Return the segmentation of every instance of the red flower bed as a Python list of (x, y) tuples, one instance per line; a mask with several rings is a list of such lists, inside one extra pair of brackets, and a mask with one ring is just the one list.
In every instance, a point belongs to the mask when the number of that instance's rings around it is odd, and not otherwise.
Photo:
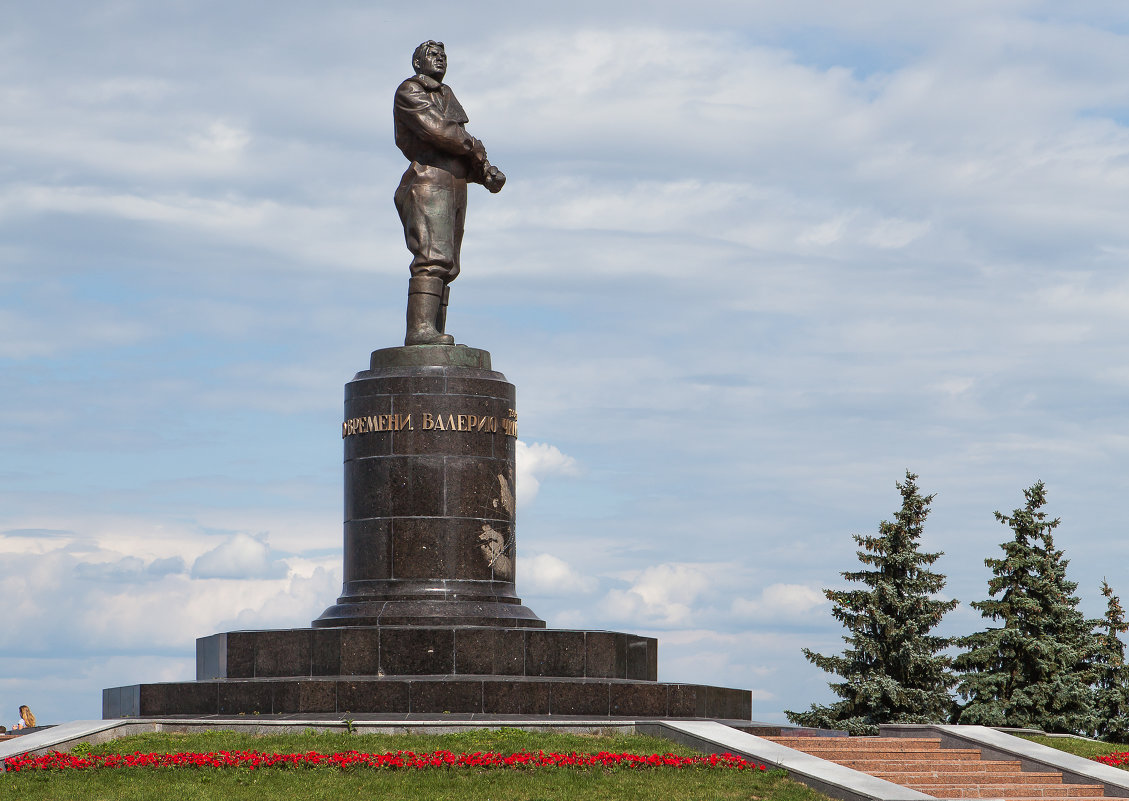
[(1096, 756), (1091, 759), (1115, 767), (1119, 767), (1129, 762), (1129, 752), (1119, 752), (1111, 754)]
[(540, 752), (536, 754), (521, 752), (508, 755), (481, 752), (457, 754), (443, 750), (418, 754), (409, 751), (381, 754), (362, 753), (354, 751), (331, 754), (311, 752), (303, 754), (286, 754), (245, 751), (198, 753), (145, 753), (97, 755), (77, 755), (55, 752), (41, 756), (26, 755), (4, 759), (5, 771), (40, 770), (86, 770), (112, 768), (213, 767), (243, 767), (251, 770), (272, 767), (312, 767), (401, 769), (454, 768), (493, 768), (594, 767), (646, 769), (659, 767), (749, 770), (765, 770), (765, 767), (730, 754), (695, 757), (682, 757), (671, 754), (636, 755), (601, 752), (595, 754), (579, 753), (564, 754)]

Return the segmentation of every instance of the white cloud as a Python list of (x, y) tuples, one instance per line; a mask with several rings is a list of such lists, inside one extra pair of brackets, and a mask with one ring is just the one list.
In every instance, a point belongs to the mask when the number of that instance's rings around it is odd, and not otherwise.
[(575, 476), (579, 471), (577, 463), (573, 458), (564, 454), (555, 446), (544, 443), (526, 443), (519, 439), (516, 444), (515, 460), (517, 500), (519, 510), (525, 504), (533, 501), (539, 491), (543, 478), (556, 475)]
[(268, 585), (264, 585), (261, 592), (234, 616), (219, 618), (216, 624), (217, 630), (287, 628), (306, 626), (326, 608), (334, 603), (342, 588), (340, 567), (329, 568), (318, 566), (308, 575), (296, 573), (284, 582), (272, 582)]
[(597, 587), (599, 582), (593, 577), (583, 575), (562, 559), (548, 553), (543, 553), (528, 557), (519, 556), (517, 562), (517, 575), (523, 593), (546, 596), (569, 596), (592, 593)]
[(247, 131), (222, 121), (215, 121), (209, 125), (205, 133), (192, 135), (190, 140), (194, 147), (205, 152), (218, 155), (227, 155), (236, 154), (243, 150), (251, 140), (251, 136)]
[(241, 533), (234, 535), (196, 559), (191, 570), (192, 577), (198, 579), (218, 578), (223, 579), (246, 579), (279, 578), (286, 576), (287, 568), (284, 562), (274, 557), (265, 537), (261, 539)]
[(175, 557), (145, 561), (131, 555), (112, 562), (81, 562), (75, 565), (75, 575), (78, 579), (122, 583), (157, 580), (165, 576), (186, 572), (186, 566), (183, 559)]
[(714, 577), (719, 571), (714, 567), (700, 565), (668, 563), (647, 568), (632, 580), (630, 587), (625, 590), (614, 589), (608, 592), (604, 601), (612, 617), (644, 624), (667, 626), (684, 626), (694, 624), (696, 616), (694, 605), (699, 598), (713, 583)]
[[(230, 629), (305, 626), (336, 598), (341, 588), (340, 556), (273, 558), (266, 543), (241, 533), (227, 538), (218, 546), (207, 550), (201, 546), (215, 538), (184, 529), (166, 541), (149, 521), (133, 520), (133, 525), (117, 520), (118, 541), (102, 543), (79, 534), (55, 531), (53, 537), (41, 538), (33, 532), (7, 532), (0, 540), (0, 574), (5, 577), (5, 612), (15, 616), (0, 631), (0, 651), (41, 659), (62, 650), (74, 659), (89, 654), (182, 652), (188, 660), (196, 637)], [(181, 556), (154, 557), (151, 550), (165, 551), (170, 544), (187, 552), (204, 551), (195, 563), (216, 577), (189, 576)], [(152, 534), (148, 539), (132, 540), (131, 529)], [(226, 560), (226, 572), (214, 563)], [(231, 580), (232, 574), (244, 576), (241, 580)]]
[(785, 618), (801, 617), (812, 610), (828, 602), (821, 589), (799, 584), (773, 584), (764, 588), (756, 599), (738, 597), (734, 598), (731, 608), (734, 615), (769, 622)]

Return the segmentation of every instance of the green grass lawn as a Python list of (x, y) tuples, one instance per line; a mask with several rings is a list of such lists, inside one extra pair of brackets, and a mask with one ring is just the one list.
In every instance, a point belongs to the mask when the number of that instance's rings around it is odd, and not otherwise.
[(1071, 737), (1050, 737), (1038, 735), (1018, 735), (1025, 739), (1069, 753), (1087, 758), (1109, 754), (1129, 751), (1129, 744), (1109, 743)]
[[(239, 801), (243, 799), (281, 799), (301, 801), (324, 799), (434, 799), (438, 801), (504, 801), (628, 799), (756, 799), (766, 801), (827, 801), (825, 797), (789, 779), (784, 772), (689, 769), (660, 769), (549, 768), (532, 770), (444, 768), (417, 771), (320, 768), (221, 769), (205, 768), (113, 769), (98, 771), (32, 771), (0, 775), (0, 799), (85, 799), (146, 799)], [(503, 728), (444, 735), (382, 735), (312, 732), (290, 735), (252, 736), (221, 731), (186, 734), (149, 734), (123, 738), (88, 749), (92, 753), (258, 751), (288, 753), (356, 751), (378, 753), (391, 751), (514, 752), (518, 751), (664, 753), (691, 755), (695, 752), (662, 739), (609, 732), (602, 736), (531, 732)]]

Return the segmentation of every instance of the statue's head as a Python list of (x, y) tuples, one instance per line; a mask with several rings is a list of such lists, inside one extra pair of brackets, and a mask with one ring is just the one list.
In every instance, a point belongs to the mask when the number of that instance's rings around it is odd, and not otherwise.
[(430, 77), (441, 82), (445, 74), (446, 68), (446, 57), (444, 43), (432, 40), (428, 40), (417, 47), (413, 54), (412, 64), (416, 72)]

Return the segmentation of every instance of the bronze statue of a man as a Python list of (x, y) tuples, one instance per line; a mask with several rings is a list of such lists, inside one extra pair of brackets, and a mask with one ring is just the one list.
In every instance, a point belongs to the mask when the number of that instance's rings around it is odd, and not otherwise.
[(442, 83), (446, 70), (446, 56), (443, 43), (429, 40), (415, 48), (412, 61), (416, 74), (402, 82), (396, 91), (394, 106), (395, 143), (411, 162), (395, 192), (395, 203), (404, 227), (406, 245), (413, 255), (409, 285), (405, 345), (434, 344), (454, 344), (454, 338), (444, 332), (450, 283), (460, 272), (460, 252), (464, 229), (468, 181), (484, 185), (492, 194), (501, 190), (506, 176), (490, 164), (483, 144), (464, 129), (469, 119), (451, 89)]

